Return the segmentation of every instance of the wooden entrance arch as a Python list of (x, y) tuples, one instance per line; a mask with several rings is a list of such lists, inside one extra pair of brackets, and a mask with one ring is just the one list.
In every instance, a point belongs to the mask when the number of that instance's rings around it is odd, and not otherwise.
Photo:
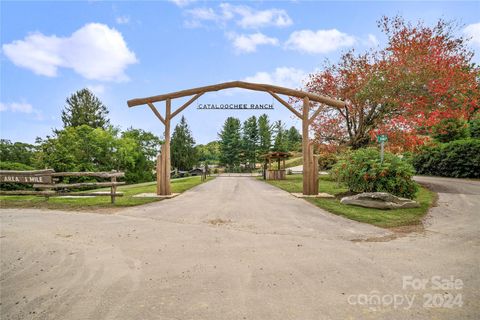
[[(129, 107), (144, 105), (148, 105), (153, 112), (157, 117), (165, 126), (165, 141), (162, 146), (160, 155), (157, 159), (157, 195), (171, 195), (170, 178), (171, 169), (170, 148), (170, 123), (171, 119), (180, 113), (206, 92), (211, 92), (233, 88), (239, 88), (257, 91), (267, 92), (295, 115), (302, 120), (302, 143), (303, 165), (303, 195), (314, 195), (318, 194), (318, 169), (317, 162), (313, 153), (313, 147), (309, 137), (309, 127), (313, 119), (318, 116), (320, 109), (316, 109), (310, 117), (310, 112), (312, 108), (310, 101), (316, 102), (339, 108), (343, 108), (346, 103), (328, 97), (306, 92), (273, 85), (252, 83), (240, 81), (234, 81), (190, 89), (154, 96), (129, 100), (127, 103)], [(301, 113), (279, 96), (278, 94), (303, 99), (303, 107)], [(174, 111), (171, 110), (171, 99), (193, 96), (191, 99)], [(162, 101), (165, 101), (165, 116), (162, 116), (153, 103)]]

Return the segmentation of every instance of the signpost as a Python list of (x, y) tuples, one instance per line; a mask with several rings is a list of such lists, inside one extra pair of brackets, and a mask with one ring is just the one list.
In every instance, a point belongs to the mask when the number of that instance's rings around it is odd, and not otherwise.
[(383, 163), (384, 157), (384, 144), (387, 140), (388, 142), (388, 138), (386, 134), (380, 134), (378, 135), (377, 136), (377, 143), (378, 141), (381, 145), (381, 163)]
[[(34, 189), (45, 189), (41, 191), (31, 190), (0, 190), (0, 195), (38, 195), (48, 197), (58, 195), (70, 195), (63, 189), (86, 187), (110, 187), (112, 191), (108, 192), (75, 193), (75, 196), (111, 196), (111, 203), (115, 203), (115, 197), (124, 196), (116, 191), (118, 185), (126, 184), (123, 182), (118, 182), (116, 177), (124, 177), (124, 172), (118, 172), (114, 171), (110, 172), (56, 172), (52, 169), (45, 170), (20, 171), (0, 170), (0, 183), (32, 184)], [(66, 183), (58, 183), (57, 177), (89, 177), (110, 178), (111, 182), (92, 182)], [(61, 191), (56, 191), (51, 189), (61, 189)]]
[(23, 184), (52, 184), (52, 176), (53, 170), (46, 170), (24, 171), (10, 171), (4, 170), (0, 171), (0, 182), (7, 182)]

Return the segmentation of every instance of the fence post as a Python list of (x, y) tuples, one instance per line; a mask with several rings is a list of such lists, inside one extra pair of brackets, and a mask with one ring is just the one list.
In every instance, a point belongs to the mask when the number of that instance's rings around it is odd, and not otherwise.
[[(111, 179), (112, 184), (111, 189), (111, 203), (114, 204), (115, 202), (116, 186), (116, 176), (112, 176)], [(114, 169), (112, 172), (116, 172)]]

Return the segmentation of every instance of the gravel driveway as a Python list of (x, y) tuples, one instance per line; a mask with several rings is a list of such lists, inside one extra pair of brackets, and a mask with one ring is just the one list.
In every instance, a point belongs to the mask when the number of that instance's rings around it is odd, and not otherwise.
[(253, 178), (243, 177), (219, 177), (173, 199), (124, 210), (115, 214), (84, 213), (25, 209), (0, 209), (1, 232), (0, 319), (478, 319), (480, 315), (480, 240), (479, 233), (480, 183), (454, 179), (418, 178), (440, 192), (438, 204), (426, 218), (424, 228), (400, 237), (392, 232), (332, 215), (302, 200)]

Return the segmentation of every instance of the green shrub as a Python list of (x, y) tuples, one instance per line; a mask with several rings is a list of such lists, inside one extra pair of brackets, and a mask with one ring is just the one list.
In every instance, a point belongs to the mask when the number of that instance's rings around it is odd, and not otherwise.
[(469, 127), (470, 137), (473, 138), (480, 139), (480, 118), (476, 119), (473, 119), (469, 121)]
[(321, 170), (329, 170), (337, 163), (338, 159), (337, 155), (333, 153), (321, 153), (318, 158), (319, 168)]
[(346, 184), (350, 191), (357, 192), (387, 192), (399, 196), (409, 198), (413, 198), (418, 189), (417, 184), (411, 179), (414, 173), (414, 169), (408, 162), (403, 160), (391, 153), (385, 152), (383, 164), (380, 160), (380, 152), (376, 149), (370, 147), (365, 149), (359, 149), (353, 152), (348, 153), (333, 166), (332, 170), (332, 174), (337, 180)]
[(468, 138), (470, 133), (469, 132), (469, 127), (466, 121), (462, 119), (452, 118), (446, 118), (448, 119), (443, 119), (436, 125), (432, 129), (432, 137), (436, 140), (440, 142), (448, 142), (456, 140)]
[(461, 178), (480, 178), (480, 139), (465, 139), (437, 145), (424, 147), (413, 157), (413, 164), (416, 170), (419, 174)]
[(30, 170), (34, 170), (34, 168), (28, 165), (22, 163), (5, 161), (1, 161), (0, 164), (0, 170), (12, 170), (21, 171)]

